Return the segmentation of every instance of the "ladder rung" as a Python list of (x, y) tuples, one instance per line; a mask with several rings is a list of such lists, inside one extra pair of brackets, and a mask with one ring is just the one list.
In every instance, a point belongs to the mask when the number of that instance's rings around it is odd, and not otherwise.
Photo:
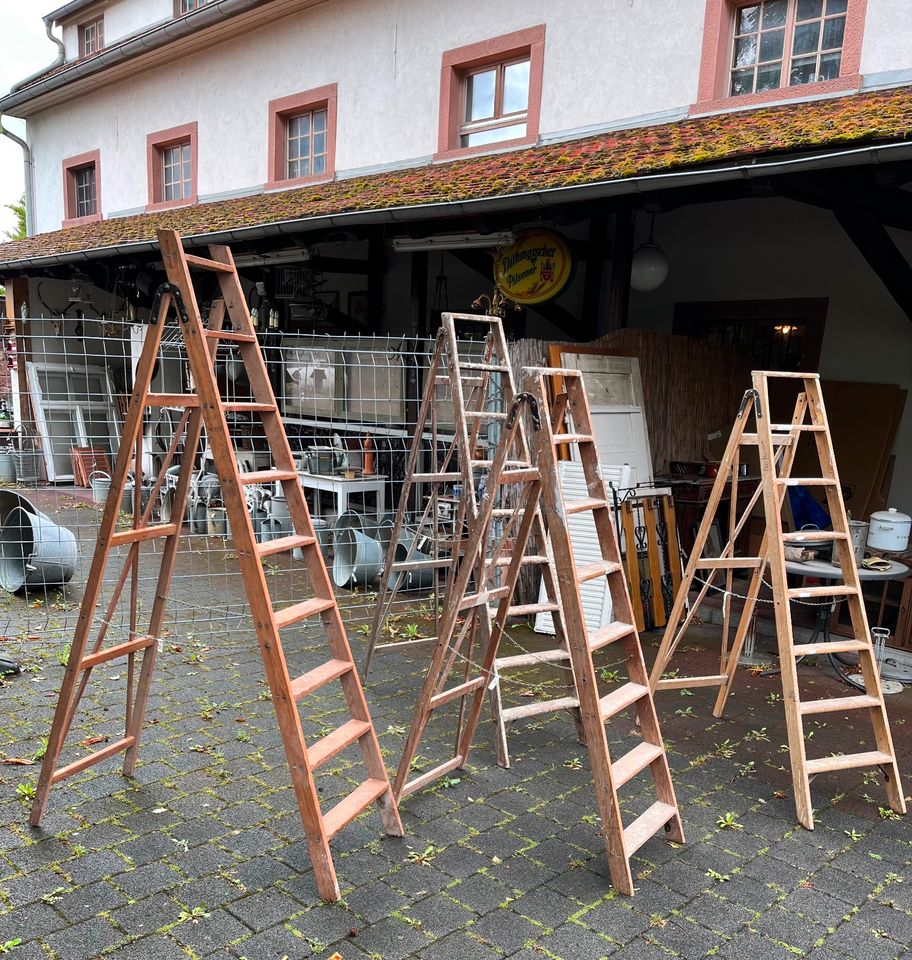
[(271, 469), (268, 470), (258, 471), (239, 474), (240, 482), (245, 485), (273, 483), (274, 482), (285, 482), (299, 479), (298, 474), (294, 471)]
[(146, 395), (145, 404), (150, 407), (176, 407), (193, 408), (199, 406), (199, 397), (194, 394), (180, 394), (150, 393)]
[(294, 534), (262, 542), (257, 544), (257, 554), (262, 558), (299, 548), (315, 545), (317, 541), (315, 537)]
[(232, 265), (220, 262), (190, 254), (185, 254), (184, 258), (187, 264), (194, 267), (215, 272), (234, 273), (234, 268)]
[(649, 694), (647, 686), (631, 682), (627, 682), (617, 689), (607, 694), (601, 698), (601, 716), (604, 721), (616, 715)]
[(387, 781), (378, 779), (368, 779), (361, 784), (350, 794), (330, 809), (323, 817), (323, 826), (328, 840), (331, 838), (386, 792), (389, 788)]
[(277, 629), (281, 629), (335, 607), (335, 599), (313, 598), (273, 612)]
[(579, 583), (583, 583), (623, 570), (620, 563), (602, 559), (598, 561), (581, 565), (577, 567), (577, 579)]
[(787, 477), (785, 478), (776, 478), (776, 482), (781, 485), (788, 486), (838, 486), (837, 482), (832, 478), (816, 477)]
[(365, 721), (352, 718), (341, 726), (317, 741), (307, 749), (308, 762), (314, 770), (340, 753), (352, 744), (371, 731), (371, 724)]
[(416, 473), (412, 475), (412, 482), (435, 483), (443, 483), (458, 482), (463, 479), (462, 474), (458, 472), (447, 472), (445, 473), (440, 472), (436, 473)]
[(494, 662), (498, 671), (505, 669), (511, 669), (536, 665), (545, 663), (560, 662), (569, 659), (570, 655), (567, 650), (559, 648), (510, 656), (499, 658)]
[(711, 675), (687, 677), (681, 677), (667, 678), (658, 680), (655, 686), (655, 690), (672, 689), (686, 689), (692, 687), (715, 686), (721, 685), (727, 682), (727, 675), (723, 674)]
[(445, 557), (443, 558), (429, 559), (417, 561), (404, 561), (393, 563), (390, 568), (390, 572), (404, 572), (428, 569), (436, 569), (448, 567), (453, 565), (454, 561), (454, 557)]
[(834, 541), (839, 540), (847, 540), (847, 535), (843, 532), (819, 530), (801, 530), (803, 531), (785, 532), (782, 536), (782, 541), (790, 543), (800, 543), (810, 540), (830, 540)]
[[(521, 565), (525, 566), (547, 564), (548, 558), (542, 555), (524, 555), (521, 560)], [(506, 567), (510, 565), (513, 558), (509, 557), (499, 557), (493, 566), (498, 567)], [(486, 566), (491, 566), (491, 563), (486, 563)]]
[(510, 469), (503, 471), (499, 479), (499, 484), (515, 483), (533, 481), (539, 479), (539, 472), (537, 468), (531, 467), (517, 469)]
[(753, 557), (729, 557), (727, 558), (701, 558), (696, 564), (696, 569), (753, 569), (758, 568), (766, 562), (765, 558)]
[(292, 680), (290, 684), (290, 689), (293, 700), (297, 702), (310, 693), (339, 678), (354, 669), (352, 662), (336, 659), (332, 659)]
[(155, 643), (155, 638), (148, 636), (143, 636), (111, 647), (86, 656), (80, 662), (79, 669), (86, 670), (94, 667), (101, 663), (144, 649)]
[(465, 596), (459, 603), (459, 610), (470, 609), (485, 604), (500, 600), (511, 592), (509, 586), (502, 586), (474, 594)]
[(647, 742), (642, 742), (622, 757), (612, 763), (612, 779), (616, 788), (621, 786), (628, 782), (662, 756), (663, 752), (661, 747)]
[(535, 603), (511, 606), (508, 608), (507, 615), (509, 617), (529, 616), (535, 614), (548, 612), (552, 613), (560, 611), (560, 607), (557, 603), (545, 602)]
[(109, 542), (111, 549), (122, 545), (156, 538), (172, 536), (179, 532), (179, 526), (175, 523), (152, 525), (129, 530), (119, 531), (112, 533)]
[(422, 789), (426, 785), (444, 776), (451, 771), (460, 767), (464, 760), (463, 755), (457, 755), (452, 758), (425, 772), (405, 784), (401, 792), (402, 798)]
[(566, 515), (572, 515), (608, 507), (609, 505), (605, 500), (597, 498), (585, 498), (585, 499), (570, 501), (565, 503), (564, 507)]
[(51, 782), (55, 784), (88, 768), (132, 746), (135, 742), (135, 737), (131, 735), (117, 740), (90, 754), (54, 771), (51, 777)]
[(677, 812), (673, 805), (657, 801), (631, 823), (624, 831), (624, 841), (627, 857), (631, 857), (638, 849), (676, 816)]
[(876, 697), (868, 695), (855, 695), (851, 696), (805, 701), (800, 701), (799, 708), (801, 715), (806, 715), (822, 713), (833, 713), (848, 710), (870, 708), (877, 708), (881, 706), (881, 701)]
[(479, 410), (465, 410), (465, 416), (468, 418), (475, 418), (497, 420), (507, 420), (508, 413), (502, 412)]
[(594, 442), (594, 438), (590, 435), (582, 434), (568, 434), (558, 434), (554, 435), (553, 440), (555, 446), (562, 445), (567, 445), (588, 442)]
[(580, 706), (578, 699), (574, 697), (564, 697), (551, 700), (541, 701), (536, 701), (505, 709), (501, 713), (504, 722), (510, 722), (516, 720), (562, 710), (576, 709)]
[[(772, 436), (772, 443), (777, 446), (787, 446), (792, 444), (794, 438), (788, 434), (773, 433)], [(759, 436), (754, 433), (746, 433), (741, 436), (741, 443), (745, 445), (759, 445)]]
[(204, 333), (206, 337), (210, 339), (244, 343), (251, 342), (256, 342), (256, 335), (244, 334), (232, 331), (220, 330), (205, 330)]
[(789, 588), (787, 592), (789, 597), (793, 599), (798, 599), (820, 597), (828, 597), (851, 596), (857, 595), (858, 591), (856, 587), (844, 584), (827, 586), (817, 586), (793, 588)]
[(589, 638), (589, 650), (594, 652), (627, 636), (633, 635), (636, 631), (635, 625), (617, 621), (593, 631)]
[(470, 693), (480, 688), (484, 683), (484, 676), (477, 677), (442, 692), (430, 698), (428, 702), (428, 709), (433, 710), (455, 699), (464, 697)]
[(870, 766), (893, 765), (894, 759), (890, 754), (879, 751), (872, 751), (859, 753), (813, 759), (806, 761), (807, 776), (839, 770)]
[[(527, 469), (531, 466), (528, 461), (518, 460), (506, 460), (503, 464), (505, 469), (516, 468)], [(495, 461), (486, 459), (475, 459), (471, 461), (472, 468), (483, 468), (490, 469)]]
[[(474, 383), (482, 383), (483, 381), (482, 377), (470, 376), (462, 376), (460, 379), (463, 384)], [(435, 383), (449, 386), (451, 383), (451, 377), (438, 375), (435, 378)]]
[(858, 652), (871, 649), (869, 644), (863, 641), (853, 640), (845, 640), (806, 644), (795, 644), (792, 651), (794, 656), (809, 656), (821, 654), (832, 654), (846, 652)]
[(506, 373), (510, 372), (510, 367), (505, 365), (473, 362), (462, 362), (459, 364), (461, 369), (476, 370), (488, 372), (502, 372)]
[(233, 401), (223, 403), (223, 409), (228, 412), (277, 412), (277, 408), (274, 404), (253, 402), (238, 402)]
[(796, 430), (800, 431), (821, 432), (825, 432), (825, 427), (821, 424), (801, 423), (799, 424), (771, 424), (770, 429), (775, 432), (790, 432)]

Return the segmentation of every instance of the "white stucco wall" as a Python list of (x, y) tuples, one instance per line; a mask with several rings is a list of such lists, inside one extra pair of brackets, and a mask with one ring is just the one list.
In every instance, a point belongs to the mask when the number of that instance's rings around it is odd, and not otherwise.
[(912, 4), (908, 0), (868, 0), (861, 64), (861, 72), (865, 75), (887, 72), (909, 70), (912, 65)]
[[(122, 82), (32, 118), (28, 124), (36, 162), (39, 232), (58, 228), (62, 218), (61, 159), (89, 150), (101, 150), (103, 207), (106, 215), (136, 210), (147, 202), (146, 134), (196, 119), (199, 124), (199, 196), (257, 189), (267, 180), (267, 101), (335, 81), (339, 90), (336, 168), (341, 172), (428, 159), (437, 149), (440, 62), (442, 51), (546, 22), (541, 136), (685, 108), (696, 96), (703, 0), (627, 0), (581, 4), (572, 0), (531, 0), (515, 5), (493, 5), (487, 0), (454, 0), (445, 4), (381, 0), (337, 0), (295, 15), (186, 61)], [(105, 26), (116, 18), (133, 29), (138, 8), (158, 16), (171, 0), (124, 0), (107, 9)]]
[[(107, 6), (101, 11), (104, 21), (105, 43), (109, 45), (173, 17), (173, 0), (119, 0)], [(80, 56), (78, 22), (64, 28), (62, 35), (68, 60), (76, 59)]]

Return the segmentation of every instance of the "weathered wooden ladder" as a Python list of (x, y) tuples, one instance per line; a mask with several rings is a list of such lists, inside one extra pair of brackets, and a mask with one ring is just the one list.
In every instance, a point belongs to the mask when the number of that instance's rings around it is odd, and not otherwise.
[[(799, 822), (810, 830), (814, 825), (809, 781), (816, 774), (867, 766), (878, 766), (884, 774), (888, 799), (893, 811), (905, 812), (905, 804), (870, 634), (818, 374), (754, 371), (752, 388), (745, 393), (714, 484), (650, 678), (652, 691), (698, 686), (720, 686), (713, 714), (721, 717), (768, 567), (772, 588), (793, 784)], [(729, 617), (724, 625), (719, 674), (701, 677), (663, 676), (707, 592), (714, 587), (732, 595), (734, 570), (751, 571), (741, 617), (729, 649)], [(849, 710), (868, 711), (877, 750), (807, 759), (803, 717), (824, 713), (842, 713)], [(862, 695), (811, 700), (801, 699), (796, 659), (802, 656), (856, 652), (866, 688)], [(855, 639), (796, 645), (793, 634), (791, 603), (804, 600), (825, 602), (840, 597), (848, 605)], [(841, 568), (842, 582), (827, 586), (789, 588), (783, 547), (788, 544), (800, 545), (809, 539), (833, 541), (834, 560)], [(823, 488), (832, 525), (831, 531), (783, 532), (782, 511), (789, 486)], [(791, 422), (770, 423), (769, 381), (800, 381)], [(737, 509), (739, 468), (744, 447), (758, 450), (761, 481), (742, 511)], [(757, 556), (737, 556), (737, 540), (762, 495), (766, 529)], [(728, 538), (718, 557), (704, 556), (707, 542), (727, 486), (730, 490)], [(817, 476), (792, 477), (799, 438), (810, 432), (821, 472)], [(702, 586), (689, 610), (688, 596), (696, 581)], [(713, 583), (720, 571), (725, 573), (724, 589)], [(753, 416), (754, 431), (748, 430)]]
[[(319, 891), (324, 900), (340, 899), (329, 839), (376, 801), (386, 833), (402, 835), (398, 810), (340, 614), (318, 544), (270, 381), (230, 250), (224, 246), (210, 246), (210, 259), (187, 254), (176, 231), (160, 231), (159, 239), (168, 279), (158, 292), (140, 361), (120, 446), (30, 818), (33, 825), (41, 824), (51, 786), (123, 750), (125, 775), (134, 771), (189, 489), (202, 427), (206, 430), (227, 511), (259, 647), (263, 659)], [(127, 697), (125, 735), (92, 754), (59, 768), (59, 757), (93, 667), (121, 657), (127, 657)], [(143, 421), (147, 408), (165, 406), (186, 408), (145, 511), (140, 506), (140, 483), (136, 488), (132, 529), (116, 530), (118, 515), (132, 459), (140, 461)], [(167, 318), (173, 308), (177, 314), (196, 393), (152, 394), (150, 387)], [(281, 483), (295, 533), (269, 542), (257, 543), (242, 491), (249, 484)], [(275, 610), (262, 564), (267, 557), (300, 547), (315, 597)], [(366, 780), (324, 814), (321, 810), (313, 773), (322, 765), (357, 742), (367, 773)], [(309, 746), (305, 742), (298, 706), (308, 695), (336, 680), (340, 682), (350, 720)], [(295, 679), (290, 677), (279, 631), (295, 624), (318, 619), (326, 633), (331, 658)], [(240, 473), (225, 413), (234, 412), (259, 415), (274, 466), (268, 470)], [(253, 402), (227, 402), (222, 399), (214, 370), (216, 350), (224, 341), (236, 345), (250, 382)], [(139, 630), (136, 586), (141, 542), (163, 538), (157, 584), (147, 631)], [(150, 524), (152, 508), (182, 436), (185, 442), (170, 523)], [(110, 552), (127, 546), (123, 568), (99, 630), (93, 627)], [(103, 648), (107, 629), (128, 578), (132, 582), (129, 634), (124, 642)], [(190, 270), (215, 274), (222, 296), (212, 304), (207, 325), (201, 318)], [(138, 682), (134, 684), (136, 654), (142, 653)], [(222, 329), (226, 313), (232, 329)]]

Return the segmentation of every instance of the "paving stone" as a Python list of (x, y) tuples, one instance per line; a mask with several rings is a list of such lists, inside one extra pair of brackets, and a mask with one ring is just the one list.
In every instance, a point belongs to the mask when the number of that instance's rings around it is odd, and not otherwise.
[(579, 910), (579, 905), (556, 891), (546, 887), (542, 887), (525, 894), (510, 903), (510, 909), (522, 916), (535, 921), (547, 927), (554, 928), (558, 927)]
[(351, 930), (359, 930), (362, 924), (356, 913), (343, 903), (316, 905), (286, 922), (286, 926), (294, 932), (298, 933), (305, 939), (319, 940), (324, 942), (331, 943), (348, 936)]
[(182, 907), (166, 893), (158, 893), (151, 896), (111, 911), (110, 916), (115, 923), (133, 936), (142, 936), (158, 930), (177, 921)]
[(393, 918), (388, 918), (360, 931), (357, 939), (359, 949), (372, 954), (378, 954), (385, 960), (399, 960), (428, 946), (429, 940), (423, 933), (408, 924)]
[(599, 904), (576, 918), (578, 922), (600, 934), (620, 943), (626, 943), (649, 928), (650, 918), (636, 910), (624, 899), (616, 897)]
[(694, 922), (689, 922), (679, 916), (669, 920), (664, 927), (655, 927), (650, 929), (649, 936), (666, 949), (688, 960), (699, 960), (718, 948), (725, 941), (721, 935), (710, 932)]
[(449, 896), (480, 914), (484, 915), (496, 909), (503, 903), (513, 898), (513, 894), (510, 888), (489, 876), (479, 874), (456, 885), (446, 888)]
[(363, 924), (373, 923), (387, 916), (395, 910), (401, 909), (409, 903), (409, 898), (404, 895), (382, 880), (377, 880), (356, 888), (345, 896), (346, 902), (359, 918)]
[(253, 935), (232, 947), (231, 956), (251, 960), (299, 960), (303, 960), (315, 953), (309, 943), (292, 933), (280, 924), (269, 929)]
[(10, 910), (0, 915), (0, 944), (18, 938), (26, 942), (38, 937), (43, 937), (68, 925), (69, 921), (65, 919), (50, 905), (39, 902)]
[(302, 911), (303, 907), (291, 897), (277, 890), (272, 889), (236, 899), (227, 908), (252, 931), (258, 932), (288, 921), (290, 917)]
[(182, 881), (181, 874), (162, 863), (158, 862), (150, 864), (119, 874), (116, 879), (116, 886), (132, 899), (141, 899), (146, 896), (172, 888)]
[(402, 911), (402, 915), (418, 921), (424, 931), (436, 938), (442, 937), (467, 926), (477, 919), (476, 914), (468, 908), (463, 906), (443, 893), (438, 893), (419, 901)]
[(794, 957), (793, 953), (757, 932), (750, 930), (745, 930), (736, 935), (721, 948), (720, 956), (737, 960), (784, 960)]
[(813, 949), (817, 942), (826, 936), (828, 930), (822, 925), (790, 913), (783, 908), (774, 908), (751, 922), (751, 928), (771, 939), (806, 953)]
[(210, 916), (183, 922), (170, 930), (168, 934), (178, 942), (192, 948), (196, 954), (204, 955), (219, 949), (224, 950), (227, 944), (248, 935), (250, 931), (225, 909), (217, 909), (207, 910)]
[(56, 910), (72, 923), (76, 923), (105, 911), (112, 911), (127, 902), (126, 897), (110, 883), (102, 881), (73, 889), (69, 892), (60, 894), (59, 899), (55, 899)]
[(45, 941), (56, 954), (69, 960), (94, 960), (105, 950), (121, 943), (125, 938), (105, 918), (97, 917), (75, 925), (46, 937)]
[(754, 916), (753, 912), (733, 903), (729, 903), (710, 893), (704, 893), (694, 898), (684, 907), (683, 912), (686, 917), (693, 919), (708, 929), (730, 935), (735, 933), (738, 929), (746, 925)]
[(571, 922), (562, 924), (550, 934), (539, 939), (536, 945), (563, 960), (578, 960), (584, 956), (587, 960), (596, 960), (609, 956), (619, 950), (618, 944), (613, 943), (586, 927)]
[(425, 947), (414, 955), (422, 960), (500, 960), (502, 953), (472, 937), (464, 932), (458, 931)]
[(499, 909), (482, 917), (469, 928), (472, 933), (509, 955), (524, 946), (527, 941), (536, 939), (544, 933), (543, 928), (532, 923), (507, 909)]

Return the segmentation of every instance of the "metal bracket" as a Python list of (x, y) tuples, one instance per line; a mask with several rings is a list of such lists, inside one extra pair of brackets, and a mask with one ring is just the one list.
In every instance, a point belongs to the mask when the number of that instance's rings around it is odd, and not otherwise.
[(762, 410), (759, 392), (753, 388), (746, 390), (743, 397), (738, 411), (737, 418), (740, 419), (743, 415), (747, 406), (748, 399), (752, 397), (754, 402), (757, 418), (762, 417)]
[(515, 394), (506, 422), (507, 429), (512, 427), (518, 415), (520, 409), (523, 403), (527, 403), (534, 428), (537, 432), (541, 427), (541, 417), (537, 400), (533, 394), (526, 392)]
[(155, 292), (151, 309), (151, 323), (157, 323), (162, 299), (165, 294), (170, 294), (178, 314), (179, 319), (183, 323), (189, 322), (189, 316), (179, 287), (175, 284), (169, 282), (165, 282), (158, 287)]

